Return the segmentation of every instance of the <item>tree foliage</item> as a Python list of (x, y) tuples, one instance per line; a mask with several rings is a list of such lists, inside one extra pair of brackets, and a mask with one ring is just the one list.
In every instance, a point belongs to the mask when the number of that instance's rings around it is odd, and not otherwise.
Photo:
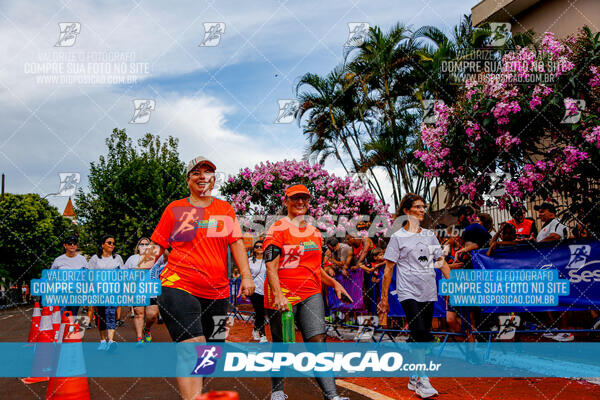
[(475, 48), (489, 36), (489, 30), (481, 29), (475, 35), (469, 17), (465, 17), (450, 36), (435, 27), (423, 27), (415, 31), (401, 24), (394, 25), (388, 32), (384, 32), (378, 27), (371, 27), (363, 44), (347, 54), (347, 60), (325, 76), (309, 73), (301, 77), (296, 89), (300, 106), (297, 114), (298, 120), (308, 141), (305, 158), (322, 163), (332, 156), (350, 173), (367, 173), (370, 178), (369, 185), (383, 202), (384, 198), (380, 183), (374, 173), (376, 169), (384, 171), (387, 179), (392, 185), (392, 201), (397, 208), (403, 193), (414, 192), (422, 194), (428, 202), (434, 200), (430, 191), (433, 179), (424, 175), (421, 163), (413, 157), (413, 152), (422, 148), (419, 138), (419, 126), (422, 116), (422, 100), (431, 98), (440, 99), (452, 104), (456, 99), (457, 87), (453, 77), (443, 73), (441, 63), (456, 59)]
[[(486, 201), (506, 209), (512, 202), (541, 199), (549, 201), (562, 197), (562, 203), (572, 209), (567, 218), (580, 210), (582, 204), (600, 196), (598, 168), (600, 155), (600, 33), (593, 33), (585, 27), (577, 37), (559, 41), (550, 33), (546, 33), (541, 42), (534, 46), (518, 47), (502, 56), (502, 69), (497, 73), (484, 74), (478, 79), (467, 81), (454, 106), (436, 105), (437, 121), (432, 125), (422, 124), (421, 136), (426, 148), (415, 153), (426, 165), (427, 175), (438, 177), (457, 202), (466, 199), (482, 204)], [(496, 197), (484, 196), (490, 192), (494, 183), (492, 177), (499, 174), (505, 175), (505, 192)], [(598, 227), (598, 212), (591, 209), (583, 212), (593, 227)], [(585, 109), (578, 108), (577, 101), (585, 101)], [(538, 82), (541, 76), (546, 82)]]
[[(255, 228), (263, 221), (268, 222), (269, 216), (279, 216), (284, 211), (283, 204), (285, 190), (290, 186), (296, 184), (305, 184), (312, 196), (307, 212), (318, 221), (317, 226), (330, 236), (337, 231), (357, 225), (359, 215), (371, 221), (378, 215), (381, 222), (391, 217), (386, 205), (379, 201), (363, 182), (357, 179), (341, 178), (331, 174), (322, 168), (320, 164), (311, 165), (305, 161), (288, 160), (274, 163), (268, 162), (257, 165), (253, 169), (245, 168), (236, 175), (229, 178), (228, 182), (221, 187), (221, 193), (232, 205), (237, 214), (254, 222), (253, 231), (262, 231)], [(339, 217), (344, 216), (343, 220)]]
[(152, 233), (165, 207), (173, 200), (184, 197), (188, 194), (183, 164), (177, 150), (178, 140), (170, 136), (162, 143), (160, 137), (148, 134), (138, 140), (136, 147), (123, 129), (114, 129), (111, 135), (106, 139), (107, 151), (106, 156), (100, 156), (98, 162), (91, 162), (89, 177), (89, 190), (86, 194), (81, 187), (75, 200), (75, 211), (82, 228), (83, 247), (86, 253), (91, 254), (96, 252), (99, 239), (106, 234), (113, 234), (117, 242), (117, 252), (124, 255), (132, 254), (139, 237), (148, 236)]
[(0, 277), (12, 282), (27, 282), (31, 279), (38, 278), (42, 269), (49, 268), (54, 258), (64, 252), (63, 244), (63, 238), (76, 232), (76, 227), (67, 219), (62, 216), (55, 207), (51, 206), (48, 201), (35, 194), (5, 194), (5, 199), (0, 202), (0, 251)]

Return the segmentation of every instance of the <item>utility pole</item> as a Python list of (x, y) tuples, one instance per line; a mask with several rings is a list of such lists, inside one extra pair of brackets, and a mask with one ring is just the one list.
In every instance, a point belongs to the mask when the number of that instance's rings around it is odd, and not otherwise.
[(5, 186), (5, 175), (3, 172), (2, 175), (1, 190), (0, 201), (2, 201), (4, 200)]

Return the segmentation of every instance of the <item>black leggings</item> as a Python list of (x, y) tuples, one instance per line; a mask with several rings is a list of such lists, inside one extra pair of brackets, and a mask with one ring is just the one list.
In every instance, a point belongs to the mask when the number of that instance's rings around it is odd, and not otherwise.
[(254, 293), (250, 296), (250, 300), (254, 308), (255, 312), (255, 318), (254, 329), (258, 331), (261, 335), (265, 335), (265, 328), (264, 330), (265, 319), (264, 296), (256, 293)]
[(435, 341), (431, 332), (434, 306), (434, 302), (419, 302), (413, 299), (408, 299), (401, 301), (401, 305), (404, 311), (410, 330), (410, 341), (417, 342), (430, 342)]

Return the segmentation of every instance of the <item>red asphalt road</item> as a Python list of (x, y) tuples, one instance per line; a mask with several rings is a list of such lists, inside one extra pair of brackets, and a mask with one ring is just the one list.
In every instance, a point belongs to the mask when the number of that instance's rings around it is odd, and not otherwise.
[[(600, 387), (584, 381), (555, 378), (432, 378), (431, 382), (440, 394), (437, 398), (441, 400), (478, 399), (494, 400), (533, 399), (577, 399), (585, 400), (600, 399)], [(91, 399), (179, 399), (175, 378), (89, 378)], [(266, 378), (210, 378), (205, 380), (205, 390), (233, 390), (238, 391), (242, 400), (270, 400), (270, 381)], [(29, 307), (0, 311), (0, 342), (20, 342), (26, 340), (29, 328), (31, 313)], [(343, 380), (395, 399), (417, 399), (417, 396), (406, 388), (407, 378), (347, 378)], [(0, 400), (44, 399), (47, 383), (25, 385), (17, 378), (0, 378)], [(322, 395), (314, 379), (290, 378), (286, 380), (285, 390), (291, 400), (322, 400)], [(250, 340), (252, 325), (236, 319), (234, 326), (230, 332), (229, 341), (242, 342)], [(135, 335), (132, 325), (132, 320), (127, 317), (125, 325), (117, 329), (116, 341), (135, 341)], [(170, 341), (165, 325), (155, 325), (152, 330), (154, 341)], [(353, 400), (360, 400), (372, 398), (355, 393), (338, 386), (339, 393)], [(99, 341), (98, 329), (88, 329), (84, 341), (89, 342)]]

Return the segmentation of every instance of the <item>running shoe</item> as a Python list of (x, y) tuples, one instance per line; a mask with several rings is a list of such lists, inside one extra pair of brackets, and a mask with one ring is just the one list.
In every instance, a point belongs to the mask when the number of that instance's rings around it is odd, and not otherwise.
[(543, 334), (542, 337), (552, 339), (554, 339), (555, 335), (553, 332), (547, 332)]
[(409, 390), (415, 391), (417, 387), (418, 382), (418, 378), (416, 377), (410, 377), (409, 379), (408, 386), (407, 386)]
[(260, 339), (260, 335), (259, 330), (258, 332), (255, 328), (254, 330), (253, 328), (252, 333), (253, 340), (258, 341)]
[(271, 394), (271, 400), (284, 400), (288, 398), (288, 396), (282, 391), (276, 391)]
[(97, 348), (97, 350), (103, 351), (107, 349), (108, 345), (106, 341), (104, 340), (102, 340)]
[(438, 391), (433, 388), (430, 382), (428, 377), (420, 377), (418, 379), (416, 388), (415, 393), (421, 397), (422, 398), (427, 398), (438, 395)]
[(106, 343), (106, 351), (108, 352), (112, 352), (116, 350), (117, 344), (117, 343), (111, 340), (110, 341)]
[(565, 333), (559, 333), (552, 337), (553, 340), (561, 342), (570, 342), (574, 340), (574, 336), (572, 333), (568, 333), (564, 332)]
[(144, 338), (145, 342), (149, 343), (152, 342), (152, 336), (149, 330), (144, 330)]
[(330, 399), (331, 400), (351, 400), (347, 397), (343, 397), (338, 395), (339, 396), (336, 396)]
[(259, 343), (268, 343), (268, 340), (266, 336), (265, 335), (261, 335), (263, 336), (260, 336)]
[(142, 337), (138, 337), (136, 342), (136, 346), (139, 347), (143, 345), (144, 343), (144, 339)]

